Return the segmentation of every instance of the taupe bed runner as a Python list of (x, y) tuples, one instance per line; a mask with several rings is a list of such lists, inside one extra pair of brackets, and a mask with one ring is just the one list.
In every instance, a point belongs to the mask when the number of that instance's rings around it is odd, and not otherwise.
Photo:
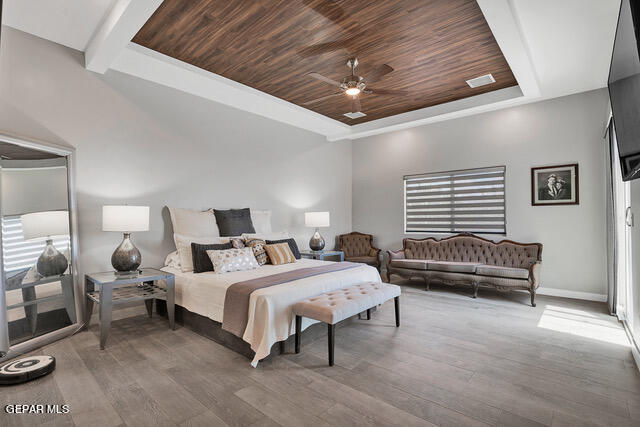
[(360, 264), (348, 262), (341, 262), (321, 266), (304, 268), (271, 275), (235, 283), (228, 287), (226, 292), (223, 313), (223, 317), (222, 328), (227, 331), (241, 338), (243, 337), (248, 321), (249, 302), (251, 293), (259, 289), (289, 282), (322, 274), (358, 267)]

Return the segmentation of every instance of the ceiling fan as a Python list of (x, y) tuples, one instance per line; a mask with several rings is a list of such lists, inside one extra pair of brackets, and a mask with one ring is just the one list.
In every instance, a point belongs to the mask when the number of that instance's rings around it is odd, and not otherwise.
[(344, 94), (351, 98), (351, 113), (356, 113), (361, 112), (361, 106), (359, 98), (360, 94), (390, 95), (403, 96), (408, 95), (409, 91), (367, 88), (367, 82), (372, 82), (393, 71), (393, 68), (386, 64), (384, 64), (373, 71), (367, 80), (363, 77), (355, 74), (355, 69), (358, 64), (357, 58), (350, 58), (347, 62), (347, 66), (351, 69), (351, 74), (343, 78), (341, 83), (315, 72), (309, 73), (309, 76), (338, 87), (341, 91), (305, 102), (303, 105), (312, 105), (337, 96)]

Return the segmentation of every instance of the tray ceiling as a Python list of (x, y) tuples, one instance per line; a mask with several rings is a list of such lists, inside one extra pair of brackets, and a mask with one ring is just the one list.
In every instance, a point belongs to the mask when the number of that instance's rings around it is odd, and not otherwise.
[[(283, 0), (244, 0), (226, 1), (204, 0), (165, 0), (133, 39), (135, 43), (351, 125), (378, 119), (517, 85), (516, 81), (475, 0), (391, 0), (379, 1)], [(355, 73), (367, 79), (367, 88), (408, 91), (408, 95), (361, 94), (360, 100), (365, 117), (351, 120), (343, 115), (351, 110), (349, 99), (345, 94), (311, 105), (303, 105), (308, 101), (337, 92), (337, 88), (309, 76), (313, 72), (337, 81), (350, 74), (345, 62), (351, 57), (358, 57), (359, 65)], [(465, 81), (489, 73), (494, 76), (496, 83), (471, 89)], [(386, 68), (385, 64), (394, 69), (375, 81), (369, 81)]]

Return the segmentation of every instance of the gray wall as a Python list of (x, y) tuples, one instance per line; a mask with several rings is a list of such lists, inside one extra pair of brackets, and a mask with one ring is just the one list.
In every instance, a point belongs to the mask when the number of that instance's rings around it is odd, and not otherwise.
[(101, 206), (105, 204), (138, 204), (151, 206), (150, 231), (134, 234), (134, 240), (142, 252), (144, 266), (161, 266), (166, 254), (174, 249), (165, 205), (198, 209), (212, 207), (248, 207), (273, 210), (273, 230), (290, 230), (304, 246), (313, 231), (303, 227), (303, 212), (309, 210), (326, 210), (331, 212), (331, 227), (322, 232), (330, 243), (334, 235), (351, 230), (351, 149), (349, 144), (329, 143), (321, 136), (115, 72), (99, 75), (85, 70), (81, 53), (3, 26), (0, 59), (0, 131), (76, 147), (76, 175), (79, 212), (80, 272), (110, 269), (110, 255), (122, 238), (116, 233), (101, 232)]
[[(400, 248), (403, 235), (403, 175), (479, 167), (506, 165), (506, 192), (507, 238), (525, 242), (540, 242), (544, 243), (542, 281), (543, 287), (596, 294), (606, 294), (605, 204), (603, 138), (607, 105), (607, 92), (605, 89), (526, 105), (362, 139), (353, 142), (353, 230), (375, 234), (379, 246), (385, 249)], [(576, 206), (554, 206), (532, 207), (530, 199), (530, 167), (572, 163), (579, 165), (580, 204)], [(494, 240), (502, 236), (488, 236)], [(427, 235), (410, 235), (415, 238)]]

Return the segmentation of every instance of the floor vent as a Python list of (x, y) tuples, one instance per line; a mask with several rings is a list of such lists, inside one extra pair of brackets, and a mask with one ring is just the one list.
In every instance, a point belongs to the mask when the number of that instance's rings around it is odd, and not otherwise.
[(493, 83), (495, 83), (495, 80), (492, 74), (488, 74), (468, 80), (465, 82), (472, 88), (474, 88), (482, 86)]
[(349, 113), (344, 113), (344, 117), (345, 116), (351, 119), (355, 119), (363, 117), (367, 116), (366, 115), (366, 114), (362, 112), (347, 112)]

